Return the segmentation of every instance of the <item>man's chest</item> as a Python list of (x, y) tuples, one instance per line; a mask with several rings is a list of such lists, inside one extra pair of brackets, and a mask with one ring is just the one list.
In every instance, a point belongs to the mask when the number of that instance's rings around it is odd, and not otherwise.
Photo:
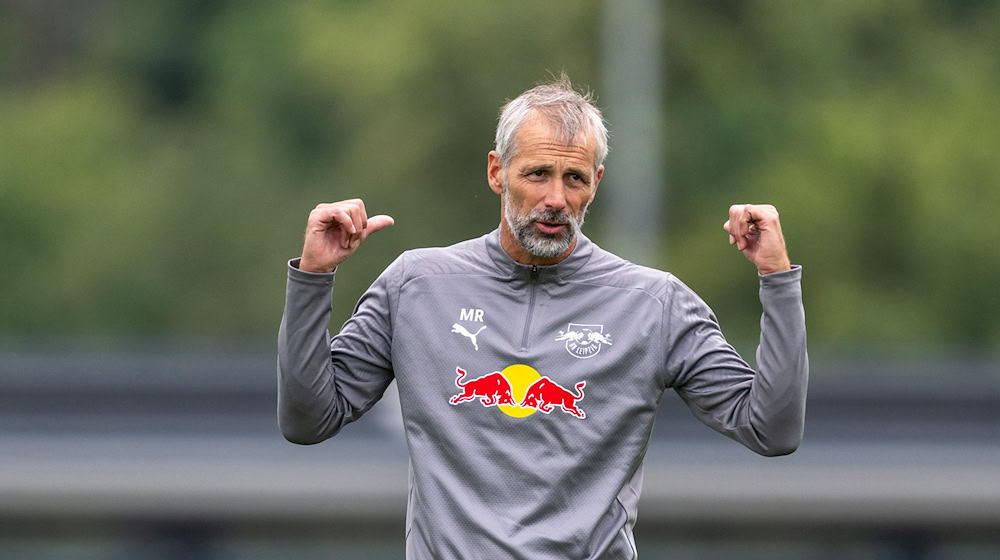
[(621, 414), (623, 408), (655, 406), (661, 392), (657, 376), (662, 359), (662, 305), (645, 292), (604, 286), (546, 282), (501, 282), (486, 277), (455, 276), (413, 281), (401, 292), (393, 327), (393, 360), (399, 387), (421, 409), (486, 408), (509, 417), (523, 418), (541, 413), (549, 415), (568, 415), (566, 419), (583, 420), (597, 412)]

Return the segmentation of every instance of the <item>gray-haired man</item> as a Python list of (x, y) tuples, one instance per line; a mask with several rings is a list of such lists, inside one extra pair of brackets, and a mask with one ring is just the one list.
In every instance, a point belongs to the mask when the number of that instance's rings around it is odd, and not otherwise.
[(608, 136), (599, 110), (564, 79), (528, 90), (503, 108), (497, 130), (496, 149), (488, 154), (487, 182), (501, 200), (501, 226), (485, 236), (448, 247), (406, 251), (373, 283), (337, 336), (327, 335), (334, 271), (370, 234), (394, 223), (389, 216), (368, 217), (361, 199), (320, 205), (310, 214), (301, 258), (289, 262), (285, 312), (279, 334), (279, 423), (286, 438), (302, 445), (323, 441), (371, 408), (394, 378), (398, 384), (411, 467), (405, 539), (407, 559), (635, 559), (633, 534), (645, 452), (659, 399), (667, 388), (677, 391), (699, 420), (761, 454), (778, 455), (794, 452), (802, 436), (808, 366), (799, 267), (790, 266), (776, 210), (769, 205), (732, 205), (724, 227), (734, 245), (758, 268), (763, 318), (756, 373), (726, 342), (709, 307), (671, 274), (632, 264), (597, 247), (579, 231), (603, 174)]

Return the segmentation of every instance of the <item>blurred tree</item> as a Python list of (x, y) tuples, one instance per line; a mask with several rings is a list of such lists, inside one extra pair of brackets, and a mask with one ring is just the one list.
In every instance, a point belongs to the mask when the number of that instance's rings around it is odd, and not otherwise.
[(1000, 308), (996, 287), (1000, 278), (1000, 253), (987, 249), (992, 210), (1000, 203), (999, 166), (989, 154), (1000, 142), (996, 126), (999, 109), (991, 92), (998, 86), (997, 4), (972, 1), (949, 9), (936, 2), (674, 2), (668, 21), (668, 167), (675, 190), (671, 212), (672, 268), (692, 284), (724, 315), (738, 318), (732, 322), (744, 340), (750, 340), (755, 324), (745, 318), (758, 312), (747, 291), (734, 289), (733, 276), (745, 273), (745, 264), (721, 257), (727, 248), (716, 241), (719, 211), (733, 201), (771, 201), (781, 210), (793, 260), (807, 265), (804, 282), (811, 339), (823, 346), (885, 352), (940, 351), (942, 345), (986, 353), (1000, 348), (1000, 322), (982, 310)]
[[(580, 84), (598, 84), (598, 2), (332, 2), (16, 2), (0, 3), (0, 322), (1, 336), (90, 335), (269, 339), (281, 312), (285, 260), (298, 252), (306, 214), (317, 202), (363, 195), (371, 211), (395, 215), (397, 226), (373, 238), (339, 275), (334, 324), (344, 321), (359, 293), (398, 252), (414, 246), (447, 244), (486, 232), (498, 221), (498, 202), (482, 180), (498, 108), (506, 99), (563, 68)], [(665, 165), (673, 191), (668, 205), (670, 260), (652, 264), (672, 271), (706, 297), (736, 340), (753, 341), (758, 311), (751, 266), (732, 254), (720, 227), (730, 202), (770, 201), (780, 208), (793, 259), (803, 264), (810, 334), (814, 346), (890, 352), (947, 347), (996, 355), (1000, 345), (1000, 323), (989, 310), (999, 308), (1000, 253), (989, 249), (1000, 195), (998, 111), (1000, 6), (992, 2), (826, 1), (813, 3), (677, 0), (666, 5)]]
[[(4, 291), (0, 332), (10, 335), (75, 334), (241, 337), (271, 337), (281, 310), (285, 259), (298, 253), (306, 215), (317, 202), (364, 195), (371, 211), (396, 214), (394, 233), (374, 237), (339, 278), (335, 323), (343, 322), (360, 292), (397, 253), (415, 244), (447, 244), (494, 228), (498, 202), (482, 180), (497, 109), (506, 97), (564, 67), (582, 82), (593, 81), (594, 21), (587, 3), (517, 3), (503, 7), (452, 1), (428, 5), (387, 2), (301, 2), (296, 4), (196, 2), (142, 4), (109, 2), (95, 6), (69, 63), (33, 82), (19, 81), (0, 90), (5, 149), (0, 157), (4, 204), (4, 254), (12, 255), (0, 283)], [(41, 27), (38, 37), (2, 59), (10, 67), (28, 66), (51, 29)], [(26, 29), (27, 9), (16, 5), (7, 14), (13, 28)], [(30, 8), (40, 22), (66, 9), (61, 3)]]

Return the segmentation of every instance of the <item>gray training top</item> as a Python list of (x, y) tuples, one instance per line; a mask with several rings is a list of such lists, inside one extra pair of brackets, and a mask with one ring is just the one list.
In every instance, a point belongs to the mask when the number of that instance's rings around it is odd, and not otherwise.
[(396, 259), (362, 296), (352, 316), (332, 340), (327, 331), (334, 274), (308, 274), (289, 262), (285, 311), (278, 338), (278, 422), (287, 440), (308, 445), (327, 439), (371, 408), (394, 378), (397, 382), (410, 458), (410, 485), (406, 523), (407, 559), (635, 559), (633, 532), (642, 480), (642, 465), (658, 404), (667, 388), (674, 388), (699, 420), (762, 455), (782, 455), (796, 449), (803, 431), (808, 365), (799, 269), (759, 277), (763, 311), (757, 373), (727, 343), (712, 312), (702, 300), (670, 274), (631, 263), (603, 250), (580, 234), (573, 254), (555, 266), (526, 266), (513, 261), (501, 247), (498, 231), (450, 247), (409, 250)]

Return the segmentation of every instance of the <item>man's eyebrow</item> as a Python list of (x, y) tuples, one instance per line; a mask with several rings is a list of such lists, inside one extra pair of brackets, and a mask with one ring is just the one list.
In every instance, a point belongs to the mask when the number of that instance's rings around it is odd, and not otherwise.
[(540, 170), (551, 170), (554, 166), (550, 163), (529, 163), (524, 165), (519, 169), (523, 173), (529, 173)]
[(569, 167), (566, 172), (578, 175), (586, 181), (589, 182), (590, 178), (589, 172), (573, 167)]

